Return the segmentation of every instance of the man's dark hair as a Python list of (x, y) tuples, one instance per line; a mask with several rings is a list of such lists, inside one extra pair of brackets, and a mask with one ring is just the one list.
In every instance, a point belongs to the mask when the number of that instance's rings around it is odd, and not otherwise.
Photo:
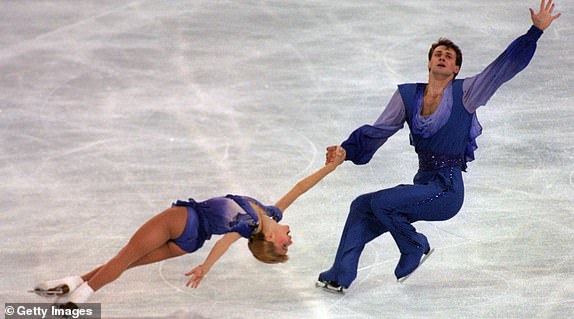
[(434, 52), (435, 49), (439, 46), (444, 46), (449, 49), (451, 49), (456, 53), (455, 64), (457, 66), (461, 67), (463, 58), (462, 57), (462, 52), (458, 45), (446, 38), (439, 38), (437, 42), (433, 43), (428, 53), (428, 60), (430, 61)]

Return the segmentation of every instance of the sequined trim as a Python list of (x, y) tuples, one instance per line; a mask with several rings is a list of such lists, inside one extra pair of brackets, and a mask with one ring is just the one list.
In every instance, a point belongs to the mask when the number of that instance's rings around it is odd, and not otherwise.
[(416, 206), (421, 206), (429, 203), (442, 197), (452, 190), (452, 186), (454, 182), (454, 177), (453, 179), (454, 171), (454, 170), (451, 166), (449, 169), (449, 186), (445, 189), (438, 193), (437, 193), (431, 197), (428, 198), (421, 201), (417, 202)]
[(464, 168), (466, 166), (463, 158), (459, 156), (455, 157), (450, 155), (439, 154), (429, 153), (418, 153), (419, 161), (419, 168), (422, 170), (436, 170), (447, 167), (451, 167), (460, 166)]

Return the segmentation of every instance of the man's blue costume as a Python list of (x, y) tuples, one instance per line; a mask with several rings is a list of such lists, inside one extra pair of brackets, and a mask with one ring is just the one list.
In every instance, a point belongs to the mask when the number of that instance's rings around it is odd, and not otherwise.
[(440, 221), (449, 219), (456, 215), (463, 205), (464, 189), (462, 173), (467, 167), (467, 162), (474, 160), (474, 151), (477, 147), (475, 140), (482, 130), (476, 116), (476, 109), (487, 101), (503, 83), (509, 80), (528, 65), (536, 49), (536, 42), (543, 32), (533, 25), (528, 32), (515, 40), (503, 53), (480, 74), (461, 80), (453, 80), (446, 88), (437, 110), (430, 116), (421, 116), (425, 83), (399, 85), (398, 89), (385, 110), (374, 125), (365, 125), (357, 128), (341, 146), (347, 151), (347, 160), (359, 165), (368, 163), (376, 151), (392, 135), (407, 123), (410, 130), (410, 139), (419, 158), (419, 169), (412, 184), (398, 186), (359, 196), (352, 202), (333, 266), (319, 275), (319, 281), (337, 287), (348, 288), (356, 277), (359, 258), (366, 243), (386, 232), (391, 234), (402, 254), (394, 273), (398, 279), (405, 277), (417, 268), (422, 256), (430, 252), (430, 246), (425, 236), (417, 232), (412, 223), (418, 221)]

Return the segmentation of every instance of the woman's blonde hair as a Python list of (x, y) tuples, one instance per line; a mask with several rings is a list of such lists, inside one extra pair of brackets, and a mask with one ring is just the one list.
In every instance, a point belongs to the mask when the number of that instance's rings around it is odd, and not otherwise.
[(248, 247), (256, 259), (262, 262), (270, 264), (282, 263), (288, 261), (288, 256), (285, 254), (280, 254), (277, 250), (273, 242), (267, 241), (264, 234), (260, 231), (251, 235), (248, 241)]

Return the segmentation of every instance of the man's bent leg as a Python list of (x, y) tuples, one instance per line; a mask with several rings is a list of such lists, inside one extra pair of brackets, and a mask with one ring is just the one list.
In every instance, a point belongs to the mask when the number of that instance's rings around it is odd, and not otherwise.
[(371, 207), (371, 198), (373, 193), (361, 195), (352, 202), (350, 210), (341, 238), (333, 266), (327, 271), (320, 274), (319, 281), (324, 282), (329, 282), (343, 287), (348, 288), (357, 276), (357, 269), (360, 256), (364, 248), (365, 244), (387, 231), (386, 227), (374, 216)]

